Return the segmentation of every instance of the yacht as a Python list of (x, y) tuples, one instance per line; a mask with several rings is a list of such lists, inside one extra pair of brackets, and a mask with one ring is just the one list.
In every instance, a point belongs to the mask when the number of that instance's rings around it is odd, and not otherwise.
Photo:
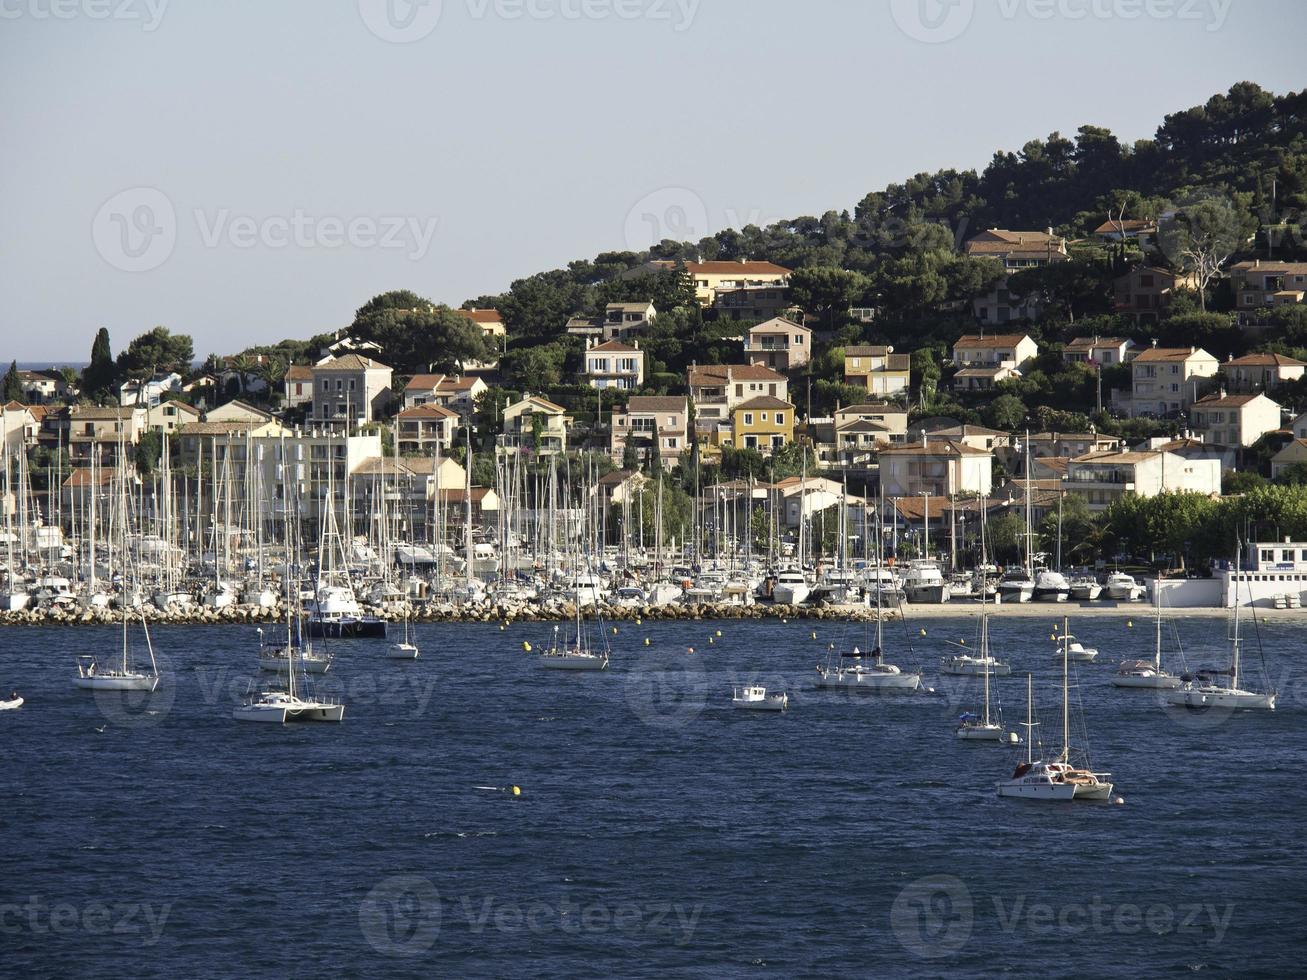
[(400, 642), (390, 645), (387, 651), (386, 658), (392, 660), (415, 660), (419, 658), (420, 652), (410, 633), (410, 625), (407, 615), (404, 622), (404, 636)]
[(344, 705), (331, 701), (308, 700), (300, 698), (293, 693), (280, 691), (267, 691), (254, 696), (233, 710), (233, 719), (249, 722), (284, 724), (290, 722), (331, 722), (338, 723), (343, 720)]
[(153, 692), (158, 688), (160, 676), (147, 625), (143, 614), (141, 622), (151, 665), (149, 672), (134, 669), (131, 662), (128, 638), (127, 605), (123, 606), (121, 658), (111, 666), (101, 666), (94, 655), (85, 655), (78, 657), (77, 674), (72, 680), (77, 688), (91, 690), (144, 691)]
[(774, 602), (783, 605), (800, 605), (810, 596), (811, 588), (802, 570), (795, 568), (790, 568), (779, 571), (772, 594)]
[(1034, 595), (1035, 583), (1031, 574), (1023, 569), (1011, 569), (1003, 574), (998, 583), (998, 593), (1001, 601), (1005, 603), (1023, 603), (1031, 601)]
[(1033, 680), (1028, 674), (1028, 705), (1027, 720), (1023, 725), (1027, 730), (1027, 747), (1026, 760), (1017, 766), (1011, 778), (996, 784), (999, 797), (1054, 801), (1105, 801), (1110, 799), (1113, 788), (1109, 773), (1096, 773), (1086, 768), (1079, 768), (1071, 764), (1068, 683), (1068, 660), (1063, 659), (1063, 748), (1055, 759), (1035, 759), (1034, 754), (1034, 728), (1038, 726), (1033, 720)]
[(1062, 634), (1053, 633), (1053, 639), (1061, 645), (1056, 656), (1060, 659), (1064, 658), (1070, 661), (1087, 663), (1096, 660), (1098, 653), (1098, 649), (1085, 647), (1079, 639), (1069, 633), (1069, 620), (1064, 618)]
[(309, 634), (310, 638), (330, 638), (353, 637), (386, 638), (387, 623), (377, 617), (364, 614), (352, 588), (342, 585), (324, 585), (317, 589), (314, 599), (309, 603), (308, 618)]
[(732, 703), (733, 709), (764, 712), (785, 712), (788, 708), (788, 694), (782, 693), (769, 695), (765, 687), (757, 686), (749, 686), (742, 689), (734, 689)]
[(987, 674), (993, 676), (1008, 676), (1011, 672), (1010, 663), (998, 660), (987, 652), (975, 655), (965, 653), (942, 659), (940, 673), (944, 675), (957, 676), (981, 676)]
[(1096, 601), (1102, 593), (1103, 588), (1094, 577), (1085, 576), (1073, 579), (1070, 583), (1070, 598), (1077, 601)]
[(603, 635), (602, 619), (598, 624), (600, 639), (597, 650), (592, 644), (581, 615), (580, 605), (576, 605), (572, 636), (568, 642), (563, 642), (559, 626), (555, 625), (552, 644), (540, 654), (539, 660), (544, 669), (577, 672), (594, 672), (606, 670), (609, 665), (610, 651), (607, 644), (607, 637)]
[(1103, 591), (1109, 599), (1116, 601), (1135, 601), (1142, 595), (1143, 589), (1132, 576), (1124, 572), (1116, 571), (1108, 576)]
[(907, 601), (911, 603), (932, 604), (940, 604), (948, 602), (951, 597), (951, 589), (938, 564), (929, 560), (912, 561), (903, 579), (902, 588)]
[[(1194, 709), (1215, 708), (1258, 710), (1275, 710), (1278, 693), (1270, 689), (1264, 693), (1241, 688), (1241, 668), (1240, 607), (1236, 593), (1234, 607), (1230, 665), (1227, 671), (1202, 671), (1193, 677), (1185, 676), (1182, 685), (1166, 692), (1164, 696), (1170, 705)], [(1236, 559), (1236, 582), (1238, 577), (1238, 563)]]
[(1155, 627), (1156, 625), (1154, 657), (1150, 660), (1135, 660), (1122, 662), (1112, 680), (1113, 685), (1120, 688), (1140, 688), (1160, 690), (1167, 690), (1178, 688), (1182, 682), (1180, 677), (1168, 673), (1162, 668), (1161, 655), (1162, 613), (1160, 579), (1154, 587), (1154, 597), (1156, 610)]
[(1050, 570), (1044, 570), (1039, 573), (1035, 579), (1032, 596), (1034, 601), (1041, 602), (1064, 602), (1068, 599), (1071, 589), (1070, 583), (1062, 573)]
[(885, 662), (882, 649), (878, 646), (868, 653), (864, 653), (857, 645), (850, 651), (841, 653), (836, 664), (819, 667), (817, 688), (827, 690), (835, 689), (877, 692), (886, 691), (915, 691), (920, 685), (920, 672), (903, 672), (898, 666)]

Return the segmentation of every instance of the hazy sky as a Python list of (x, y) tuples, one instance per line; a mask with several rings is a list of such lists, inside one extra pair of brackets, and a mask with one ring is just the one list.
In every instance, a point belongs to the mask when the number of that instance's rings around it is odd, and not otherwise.
[(1306, 83), (1299, 49), (1307, 19), (1303, 0), (970, 0), (431, 0), (414, 6), (398, 0), (0, 0), (0, 358), (85, 360), (97, 326), (109, 327), (116, 350), (156, 323), (194, 335), (197, 356), (342, 327), (367, 297), (401, 287), (452, 304), (506, 288), (512, 279), (606, 250), (646, 246), (653, 235), (694, 238), (724, 227), (852, 207), (865, 193), (925, 169), (984, 166), (993, 151), (1088, 122), (1109, 127), (1125, 140), (1151, 136), (1164, 113), (1197, 104), (1244, 78), (1281, 93)]

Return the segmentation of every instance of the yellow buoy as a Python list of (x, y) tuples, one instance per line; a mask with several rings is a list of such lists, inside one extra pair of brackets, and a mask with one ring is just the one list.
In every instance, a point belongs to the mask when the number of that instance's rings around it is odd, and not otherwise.
[(1133, 628), (1133, 621), (1128, 619), (1127, 624), (1126, 624), (1128, 628)]
[(520, 787), (515, 785), (511, 787), (511, 792), (514, 797), (519, 797), (522, 795), (522, 791)]
[(961, 646), (965, 646), (966, 642), (965, 638), (963, 638), (959, 641)]
[(651, 642), (649, 638), (647, 636), (644, 640), (644, 645), (646, 646), (650, 646)]
[(811, 640), (816, 640), (817, 638), (817, 634), (814, 630), (810, 635)]
[(635, 625), (639, 626), (642, 625), (642, 620), (638, 617), (635, 621)]
[(927, 632), (925, 628), (920, 629), (920, 635), (922, 636), (926, 636)]
[(722, 637), (722, 632), (719, 630), (717, 630), (715, 635), (718, 637)]
[(618, 628), (614, 626), (613, 628), (612, 626), (612, 634), (614, 635), (618, 635)]
[(529, 642), (525, 641), (523, 643), (523, 650), (526, 652), (531, 652), (532, 648)]

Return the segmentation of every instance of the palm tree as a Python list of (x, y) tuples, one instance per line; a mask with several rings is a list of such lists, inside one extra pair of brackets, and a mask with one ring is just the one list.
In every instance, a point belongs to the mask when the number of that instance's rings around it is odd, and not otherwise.
[(267, 400), (271, 403), (276, 403), (281, 393), (280, 386), (282, 385), (288, 366), (287, 361), (277, 356), (267, 355), (256, 365), (255, 376), (267, 385)]

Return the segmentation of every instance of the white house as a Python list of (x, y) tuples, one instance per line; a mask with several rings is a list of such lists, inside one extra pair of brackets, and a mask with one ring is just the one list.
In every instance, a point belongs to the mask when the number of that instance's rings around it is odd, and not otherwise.
[(1066, 490), (1085, 497), (1091, 511), (1101, 512), (1117, 500), (1128, 495), (1151, 497), (1164, 492), (1191, 492), (1212, 495), (1221, 493), (1221, 463), (1219, 459), (1186, 458), (1168, 451), (1115, 451), (1092, 453), (1069, 461)]
[(1192, 426), (1205, 442), (1221, 445), (1244, 447), (1252, 446), (1265, 434), (1279, 430), (1282, 425), (1282, 407), (1263, 394), (1228, 395), (1224, 390), (1197, 400), (1192, 407)]

